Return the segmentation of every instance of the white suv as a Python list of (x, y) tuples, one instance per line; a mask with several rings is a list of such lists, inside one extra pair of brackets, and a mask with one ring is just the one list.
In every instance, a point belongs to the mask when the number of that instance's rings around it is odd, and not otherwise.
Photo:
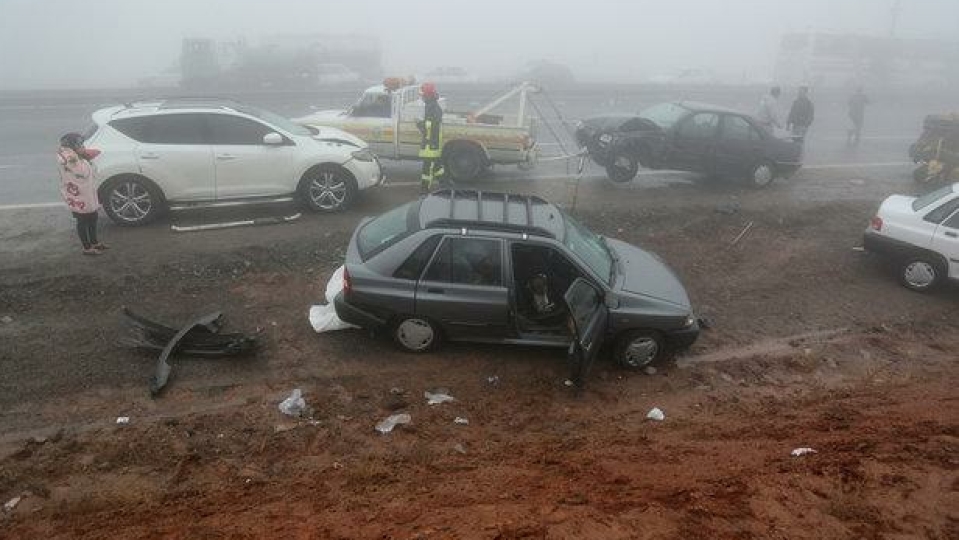
[(918, 291), (929, 291), (948, 279), (959, 280), (959, 182), (918, 197), (895, 195), (888, 197), (882, 204), (864, 234), (864, 246), (867, 251), (889, 256), (898, 264), (900, 281), (908, 288)]
[(345, 132), (330, 128), (309, 130), (273, 113), (231, 101), (176, 99), (123, 105), (99, 110), (92, 115), (95, 125), (88, 133), (86, 145), (103, 151), (96, 161), (100, 183), (98, 191), (104, 210), (112, 220), (121, 225), (142, 225), (154, 220), (172, 205), (195, 205), (230, 201), (255, 202), (293, 196), (313, 210), (327, 212), (342, 210), (351, 204), (359, 191), (381, 183), (383, 179), (380, 164), (365, 142)]

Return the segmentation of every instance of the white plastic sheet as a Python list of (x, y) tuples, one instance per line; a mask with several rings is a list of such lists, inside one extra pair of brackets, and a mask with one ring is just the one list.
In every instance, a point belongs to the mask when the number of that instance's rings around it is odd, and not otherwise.
[(309, 320), (312, 326), (317, 333), (355, 328), (355, 326), (340, 320), (336, 313), (333, 303), (337, 294), (342, 291), (343, 283), (344, 266), (339, 266), (328, 281), (325, 293), (326, 301), (326, 305), (317, 305), (311, 306), (309, 313)]
[(278, 405), (279, 410), (285, 415), (297, 417), (302, 416), (306, 409), (306, 403), (303, 397), (300, 389), (294, 389), (289, 396)]

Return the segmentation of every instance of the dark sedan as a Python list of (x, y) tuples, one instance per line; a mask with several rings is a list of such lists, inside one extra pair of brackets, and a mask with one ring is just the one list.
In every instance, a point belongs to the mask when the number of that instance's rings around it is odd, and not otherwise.
[(638, 115), (623, 115), (594, 117), (581, 122), (576, 132), (577, 141), (586, 148), (592, 160), (606, 168), (608, 176), (613, 182), (628, 182), (636, 176), (639, 167), (689, 171), (715, 176), (747, 179), (756, 187), (764, 187), (778, 177), (787, 178), (801, 167), (802, 145), (797, 140), (777, 137), (747, 114), (717, 106), (693, 102), (660, 103), (643, 111)]

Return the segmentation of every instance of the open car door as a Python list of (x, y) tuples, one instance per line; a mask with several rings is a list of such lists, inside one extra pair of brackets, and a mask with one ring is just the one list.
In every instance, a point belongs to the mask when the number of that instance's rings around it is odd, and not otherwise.
[(571, 285), (563, 297), (571, 317), (571, 323), (573, 335), (569, 358), (571, 363), (572, 373), (571, 379), (578, 387), (582, 387), (587, 372), (603, 344), (607, 327), (608, 311), (600, 291), (583, 278), (577, 278)]

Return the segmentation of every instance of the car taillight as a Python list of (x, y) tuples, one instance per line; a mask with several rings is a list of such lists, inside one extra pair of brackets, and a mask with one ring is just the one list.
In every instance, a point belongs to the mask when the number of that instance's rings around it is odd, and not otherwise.
[(877, 232), (882, 230), (883, 222), (882, 217), (876, 216), (871, 219), (870, 223), (870, 227)]
[(351, 279), (348, 270), (344, 265), (343, 280), (343, 291), (344, 295), (345, 295), (351, 292)]

